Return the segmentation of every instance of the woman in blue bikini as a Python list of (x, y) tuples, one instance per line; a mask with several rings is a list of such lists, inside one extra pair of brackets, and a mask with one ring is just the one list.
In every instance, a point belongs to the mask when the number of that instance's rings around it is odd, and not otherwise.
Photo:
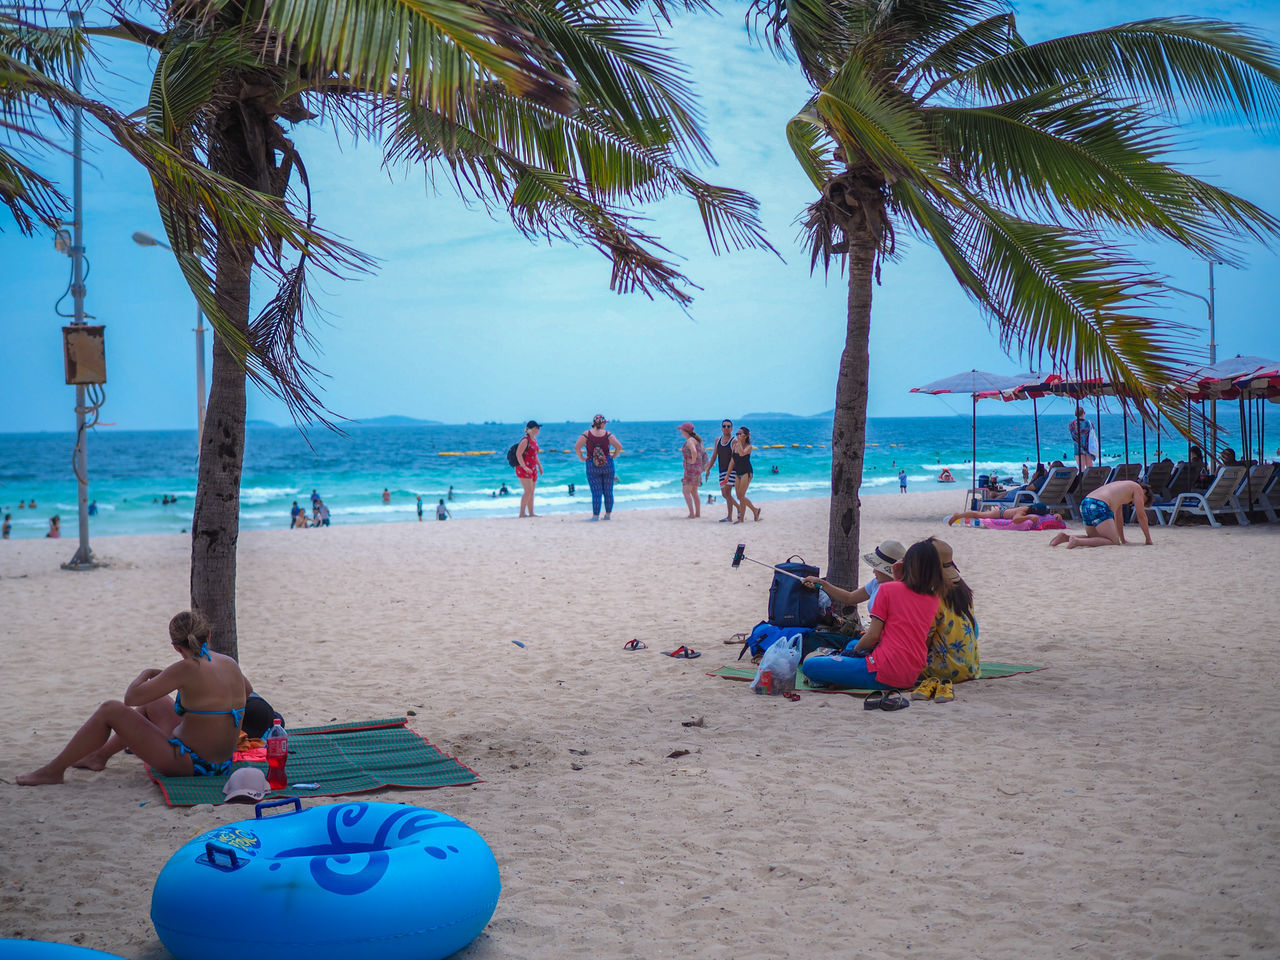
[(142, 671), (127, 687), (123, 699), (103, 702), (52, 762), (15, 780), (20, 785), (60, 784), (68, 767), (74, 766), (94, 770), (103, 770), (109, 757), (127, 747), (157, 771), (166, 776), (218, 776), (228, 771), (238, 738), (245, 703), (251, 687), (233, 658), (208, 651), (209, 627), (198, 613), (182, 611), (169, 622), (171, 644), (182, 659), (163, 670), (151, 668)]

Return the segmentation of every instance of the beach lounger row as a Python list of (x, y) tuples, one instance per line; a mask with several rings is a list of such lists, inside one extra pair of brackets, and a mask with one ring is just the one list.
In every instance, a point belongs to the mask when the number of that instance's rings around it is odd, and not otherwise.
[(1207, 490), (1200, 492), (1187, 491), (1179, 493), (1171, 500), (1158, 500), (1149, 507), (1161, 524), (1170, 525), (1176, 522), (1180, 515), (1204, 516), (1213, 527), (1221, 526), (1223, 517), (1234, 516), (1239, 525), (1250, 525), (1250, 512), (1261, 513), (1271, 523), (1280, 522), (1280, 464), (1260, 464), (1252, 467), (1240, 466), (1227, 466), (1220, 469)]

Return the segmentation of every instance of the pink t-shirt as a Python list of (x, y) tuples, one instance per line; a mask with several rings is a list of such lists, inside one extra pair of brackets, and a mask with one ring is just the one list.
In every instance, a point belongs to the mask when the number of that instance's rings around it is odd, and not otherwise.
[(900, 581), (882, 584), (877, 592), (873, 617), (884, 622), (880, 641), (868, 656), (869, 666), (873, 665), (876, 680), (890, 687), (903, 688), (914, 686), (928, 659), (927, 637), (934, 621), (939, 604), (939, 598), (915, 593)]

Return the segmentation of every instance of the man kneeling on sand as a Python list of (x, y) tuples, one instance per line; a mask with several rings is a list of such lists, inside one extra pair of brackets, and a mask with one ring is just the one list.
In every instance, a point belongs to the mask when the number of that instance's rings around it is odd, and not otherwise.
[(1085, 530), (1083, 537), (1059, 533), (1050, 542), (1050, 547), (1066, 543), (1069, 549), (1076, 547), (1091, 547), (1125, 544), (1123, 514), (1124, 506), (1131, 503), (1147, 545), (1152, 545), (1146, 510), (1154, 498), (1151, 488), (1144, 483), (1133, 481), (1115, 481), (1096, 488), (1092, 494), (1081, 501), (1080, 508)]

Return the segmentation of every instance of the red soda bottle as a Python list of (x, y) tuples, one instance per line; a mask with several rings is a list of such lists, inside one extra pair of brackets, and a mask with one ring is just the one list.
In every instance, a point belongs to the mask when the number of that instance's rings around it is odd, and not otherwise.
[(285, 769), (287, 758), (288, 736), (280, 717), (275, 717), (273, 726), (264, 736), (268, 762), (267, 779), (269, 787), (274, 790), (284, 789), (289, 785)]

